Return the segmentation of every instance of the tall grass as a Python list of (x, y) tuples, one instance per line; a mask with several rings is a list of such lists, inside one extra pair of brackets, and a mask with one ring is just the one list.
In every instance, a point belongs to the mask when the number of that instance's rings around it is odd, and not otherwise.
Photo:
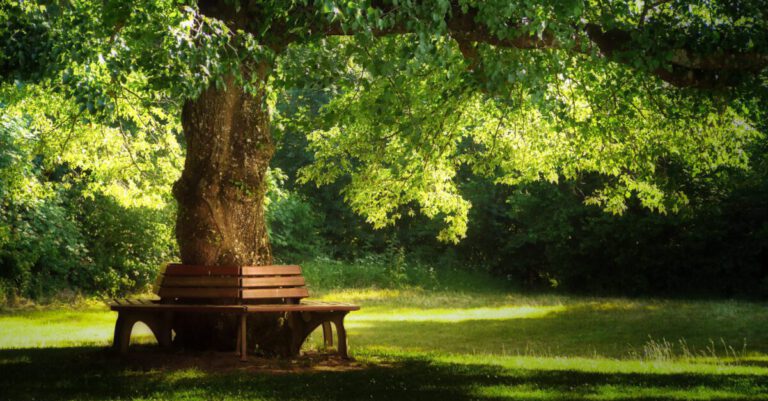
[(386, 254), (380, 255), (372, 254), (351, 262), (338, 261), (327, 258), (319, 258), (305, 262), (302, 265), (307, 281), (312, 288), (321, 291), (327, 291), (337, 289), (349, 289), (372, 288), (393, 289), (416, 288), (437, 291), (451, 291), (483, 293), (504, 291), (510, 289), (509, 283), (502, 279), (494, 278), (481, 271), (453, 266), (437, 266), (418, 261), (410, 260), (399, 254)]

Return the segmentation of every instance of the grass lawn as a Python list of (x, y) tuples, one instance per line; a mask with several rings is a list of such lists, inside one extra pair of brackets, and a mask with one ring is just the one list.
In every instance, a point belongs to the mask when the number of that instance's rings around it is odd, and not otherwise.
[(359, 302), (364, 308), (347, 317), (352, 364), (320, 353), (321, 336), (315, 332), (306, 346), (311, 356), (292, 361), (272, 361), (255, 358), (242, 364), (232, 354), (197, 354), (159, 351), (145, 331), (134, 338), (139, 344), (129, 356), (120, 358), (107, 352), (116, 315), (100, 305), (0, 312), (0, 400), (170, 400), (342, 400), (346, 399), (439, 400), (469, 399), (488, 400), (550, 400), (763, 399), (768, 400), (768, 307), (764, 304), (729, 301), (695, 301), (639, 300), (522, 295), (497, 289), (482, 291), (436, 290), (383, 290), (371, 288), (321, 291), (316, 297)]

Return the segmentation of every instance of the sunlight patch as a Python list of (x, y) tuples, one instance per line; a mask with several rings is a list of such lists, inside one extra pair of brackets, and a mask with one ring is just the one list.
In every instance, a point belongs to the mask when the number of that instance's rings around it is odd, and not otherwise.
[(514, 397), (527, 400), (544, 400), (555, 399), (563, 396), (565, 394), (551, 390), (544, 390), (530, 385), (508, 386), (497, 385), (495, 386), (489, 386), (477, 387), (473, 389), (472, 394), (473, 396), (481, 398), (501, 398)]
[(10, 365), (31, 364), (31, 357), (24, 355), (21, 356), (5, 358), (0, 359), (0, 366), (5, 365)]
[(597, 357), (593, 358), (560, 356), (554, 357), (528, 356), (503, 356), (491, 354), (482, 355), (478, 354), (467, 355), (455, 354), (437, 356), (432, 359), (441, 363), (464, 365), (482, 364), (515, 370), (544, 371), (564, 371), (618, 374), (678, 375), (683, 374), (761, 376), (768, 375), (768, 368), (758, 366), (714, 365), (694, 359), (683, 361), (645, 361), (634, 359), (625, 360)]
[(752, 399), (749, 395), (736, 391), (730, 391), (703, 386), (687, 387), (680, 388), (658, 387), (647, 387), (612, 385), (593, 386), (582, 385), (559, 391), (548, 389), (541, 389), (531, 385), (525, 385), (509, 386), (499, 385), (478, 387), (474, 389), (473, 393), (476, 397), (503, 398), (512, 397), (532, 400), (572, 398), (587, 400), (627, 400), (634, 399), (643, 400), (651, 398), (681, 400), (711, 400)]
[[(96, 313), (65, 313), (58, 316), (54, 313), (34, 313), (28, 316), (10, 317), (4, 318), (0, 330), (0, 349), (27, 348), (33, 347), (42, 348), (77, 346), (99, 346), (111, 344), (114, 328), (114, 315), (108, 312), (98, 312)], [(131, 343), (150, 343), (155, 340), (149, 328), (142, 323), (137, 323), (134, 328)]]
[(174, 383), (178, 382), (182, 380), (189, 380), (202, 379), (208, 376), (207, 374), (199, 369), (195, 368), (190, 369), (185, 369), (163, 373), (163, 378), (166, 382), (170, 383)]
[(375, 289), (368, 288), (364, 289), (352, 289), (340, 291), (336, 291), (320, 296), (318, 299), (322, 301), (326, 301), (349, 302), (367, 300), (379, 300), (396, 299), (402, 297), (402, 291), (391, 289)]
[(391, 309), (385, 312), (380, 312), (353, 314), (347, 319), (351, 322), (378, 321), (432, 322), (461, 322), (473, 320), (497, 320), (542, 318), (553, 313), (565, 311), (565, 306), (561, 305), (554, 306), (514, 306), (494, 308), (443, 309), (415, 309), (411, 308), (399, 309)]

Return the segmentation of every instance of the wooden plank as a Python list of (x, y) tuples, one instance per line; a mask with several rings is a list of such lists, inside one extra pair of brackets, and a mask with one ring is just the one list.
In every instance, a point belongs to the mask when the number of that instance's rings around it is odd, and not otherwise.
[(141, 304), (139, 305), (110, 305), (112, 311), (122, 311), (127, 310), (152, 312), (150, 311), (163, 312), (197, 312), (220, 313), (226, 313), (235, 312), (240, 313), (245, 311), (244, 305), (205, 305), (183, 304)]
[(242, 278), (242, 287), (246, 288), (263, 287), (280, 287), (301, 286), (305, 286), (305, 280), (303, 276), (274, 276), (270, 277), (260, 277)]
[(236, 276), (240, 274), (240, 268), (236, 266), (204, 266), (194, 265), (168, 264), (164, 273), (167, 276)]
[(324, 342), (326, 348), (334, 346), (333, 345), (333, 333), (332, 331), (331, 324), (329, 321), (325, 321), (322, 323)]
[(168, 276), (163, 278), (161, 287), (165, 288), (172, 287), (240, 287), (240, 279), (235, 276)]
[(347, 304), (330, 305), (302, 304), (262, 304), (258, 305), (244, 305), (248, 313), (284, 312), (323, 312), (346, 311), (355, 311), (360, 309), (359, 305)]
[(246, 314), (242, 314), (240, 317), (240, 322), (239, 326), (240, 330), (240, 360), (244, 362), (247, 361), (247, 323)]
[(277, 298), (301, 298), (309, 296), (307, 289), (304, 287), (298, 287), (296, 288), (284, 288), (262, 289), (248, 289), (242, 290), (242, 299), (254, 299)]
[(301, 275), (301, 270), (300, 266), (296, 265), (271, 265), (267, 266), (246, 266), (242, 267), (242, 276), (252, 276), (275, 275)]
[(159, 290), (158, 295), (163, 298), (239, 298), (240, 290), (236, 288), (208, 288), (196, 287), (174, 288), (168, 288), (164, 287)]
[(301, 311), (312, 312), (355, 311), (361, 308), (357, 305), (340, 303), (331, 305), (323, 303), (310, 303), (306, 304), (271, 304), (249, 305), (204, 305), (182, 304), (139, 304), (135, 305), (115, 304), (109, 305), (113, 311), (127, 310), (155, 311), (190, 312), (225, 313), (246, 311), (250, 313), (284, 312), (289, 311), (303, 312)]

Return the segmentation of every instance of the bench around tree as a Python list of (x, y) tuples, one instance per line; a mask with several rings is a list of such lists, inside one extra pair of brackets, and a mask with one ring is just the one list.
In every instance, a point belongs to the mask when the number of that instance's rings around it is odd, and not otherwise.
[(322, 324), (325, 346), (333, 346), (332, 322), (336, 328), (338, 340), (338, 353), (343, 357), (347, 357), (346, 331), (344, 327), (344, 317), (351, 311), (359, 310), (359, 306), (346, 303), (301, 301), (309, 295), (300, 267), (293, 265), (216, 267), (169, 264), (163, 274), (158, 292), (159, 300), (119, 299), (110, 304), (111, 310), (119, 312), (115, 328), (113, 347), (122, 353), (127, 352), (133, 327), (139, 321), (145, 323), (153, 333), (161, 347), (171, 346), (175, 316), (186, 313), (203, 314), (231, 314), (237, 317), (237, 350), (242, 360), (246, 360), (248, 348), (248, 336), (247, 317), (252, 314), (277, 314), (289, 328), (286, 355), (297, 355), (307, 336)]

